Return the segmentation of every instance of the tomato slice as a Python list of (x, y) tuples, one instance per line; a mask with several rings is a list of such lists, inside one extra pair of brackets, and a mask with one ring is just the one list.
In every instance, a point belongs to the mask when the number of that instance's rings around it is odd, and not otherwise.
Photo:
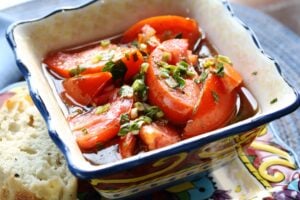
[(239, 86), (242, 82), (243, 80), (241, 76), (232, 66), (232, 64), (224, 63), (224, 72), (225, 76), (222, 79), (222, 80), (225, 85), (225, 87), (229, 92), (233, 90)]
[(233, 115), (235, 111), (236, 107), (237, 94), (236, 90), (228, 89), (223, 77), (218, 76), (214, 74), (210, 73), (207, 78), (205, 82), (200, 96), (199, 101), (194, 113), (191, 118), (187, 123), (184, 129), (183, 137), (187, 138), (201, 134), (221, 127), (227, 124)]
[(176, 124), (182, 124), (186, 123), (191, 116), (193, 112), (194, 107), (200, 94), (200, 90), (198, 85), (191, 79), (185, 79), (185, 84), (182, 89), (172, 88), (167, 85), (164, 79), (160, 78), (160, 70), (158, 64), (162, 59), (164, 52), (171, 52), (171, 57), (170, 64), (174, 64), (187, 56), (187, 49), (188, 45), (187, 40), (183, 39), (172, 39), (164, 42), (157, 48), (152, 52), (149, 58), (149, 67), (146, 74), (146, 83), (149, 89), (148, 94), (149, 99), (150, 103), (155, 105), (159, 107), (164, 113), (167, 119)]
[(133, 156), (135, 152), (135, 148), (136, 146), (137, 140), (136, 136), (130, 133), (129, 133), (124, 136), (121, 137), (119, 141), (119, 153), (121, 154), (122, 158), (125, 158)]
[(103, 47), (100, 45), (90, 48), (83, 50), (72, 51), (66, 52), (59, 52), (49, 55), (44, 61), (45, 65), (46, 63), (50, 69), (60, 76), (66, 78), (72, 77), (76, 75), (83, 74), (90, 74), (94, 73), (101, 72), (107, 62), (111, 61), (116, 62), (122, 60), (128, 69), (128, 74), (126, 74), (127, 79), (132, 77), (135, 73), (139, 71), (140, 65), (143, 61), (143, 57), (139, 51), (133, 48), (129, 48), (125, 46), (118, 46), (114, 44), (110, 44), (110, 45)]
[(93, 108), (90, 112), (75, 116), (75, 117), (70, 119), (70, 125), (71, 129), (76, 136), (78, 145), (82, 149), (90, 149), (96, 147), (100, 144), (100, 145), (105, 143), (116, 136), (120, 128), (120, 117), (122, 114), (129, 113), (133, 103), (133, 99), (129, 98), (122, 98), (118, 97), (118, 98), (108, 105), (108, 110), (101, 113), (97, 112), (98, 107)]
[(125, 81), (129, 81), (131, 79), (138, 73), (139, 73), (141, 65), (144, 61), (144, 59), (142, 53), (139, 51), (135, 51), (128, 54), (121, 59), (124, 64), (126, 65), (127, 69), (125, 76)]
[(62, 84), (65, 90), (65, 94), (67, 94), (63, 96), (71, 98), (71, 102), (73, 100), (78, 103), (82, 105), (89, 105), (98, 92), (99, 92), (112, 77), (111, 73), (109, 72), (99, 72), (101, 73), (89, 74), (77, 76), (63, 80)]
[(181, 140), (178, 132), (173, 128), (170, 126), (166, 124), (160, 123), (150, 123), (152, 124), (143, 125), (141, 129), (140, 128), (139, 136), (141, 139), (147, 146), (149, 150), (152, 150), (164, 147), (175, 143)]
[(179, 37), (183, 38), (188, 39), (189, 43), (189, 49), (192, 49), (194, 45), (199, 38), (201, 34), (196, 20), (179, 16), (168, 15), (164, 16), (158, 16), (147, 18), (138, 22), (132, 26), (123, 34), (122, 43), (128, 43), (133, 41), (137, 39), (139, 34), (140, 34), (142, 29), (145, 25), (149, 25), (151, 27), (156, 31), (156, 35), (161, 42), (166, 40), (175, 38)]

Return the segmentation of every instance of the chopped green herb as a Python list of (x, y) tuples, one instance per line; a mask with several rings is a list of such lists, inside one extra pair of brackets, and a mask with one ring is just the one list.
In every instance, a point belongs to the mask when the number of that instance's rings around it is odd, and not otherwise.
[(151, 118), (152, 119), (156, 119), (160, 118), (164, 116), (164, 114), (159, 107), (155, 106), (147, 106), (144, 112), (144, 113), (146, 116)]
[(139, 102), (135, 102), (134, 104), (134, 108), (137, 108), (139, 112), (140, 111), (144, 111), (145, 109), (144, 105), (142, 104), (144, 103)]
[(212, 96), (214, 100), (214, 102), (219, 102), (219, 96), (215, 91), (211, 91)]
[(159, 76), (164, 79), (165, 78), (169, 78), (170, 76), (170, 71), (168, 69), (164, 68), (160, 68), (159, 71)]
[(95, 114), (99, 115), (104, 113), (108, 111), (110, 109), (110, 105), (108, 102), (107, 104), (100, 106), (97, 107), (95, 111)]
[(134, 90), (133, 89), (133, 88), (127, 85), (124, 85), (120, 88), (119, 93), (120, 97), (126, 97), (130, 98), (133, 97)]
[(105, 48), (106, 47), (107, 47), (111, 44), (110, 41), (111, 40), (101, 40), (100, 43), (101, 47)]
[(205, 69), (201, 74), (199, 78), (197, 80), (196, 78), (196, 83), (204, 83), (204, 82), (207, 78), (208, 77), (208, 73)]
[(178, 85), (178, 87), (182, 89), (185, 85), (185, 79), (184, 79), (179, 75), (174, 75), (174, 79), (175, 79)]
[(126, 66), (123, 62), (122, 60), (116, 61), (118, 62), (114, 62), (110, 60), (110, 61), (107, 62), (102, 70), (102, 71), (106, 71), (111, 72), (112, 76), (114, 80), (119, 80), (119, 79), (123, 80), (125, 75), (127, 71), (127, 67)]
[(135, 41), (132, 41), (131, 45), (137, 48), (139, 47), (139, 44), (137, 40), (133, 40)]
[(223, 63), (219, 62), (216, 63), (216, 68), (215, 72), (217, 76), (223, 77), (224, 75), (224, 67)]
[(126, 123), (121, 123), (121, 125), (120, 129), (118, 133), (119, 136), (123, 136), (130, 132), (138, 134), (138, 132), (142, 126), (142, 125), (146, 124), (150, 124), (152, 121), (152, 119), (146, 116), (140, 116), (140, 117), (134, 120), (128, 121), (124, 122)]
[(223, 63), (232, 64), (232, 63), (229, 57), (221, 55), (217, 55), (216, 58), (216, 60), (219, 64), (220, 62)]
[(86, 68), (85, 67), (81, 67), (79, 64), (78, 66), (74, 68), (69, 71), (71, 77), (76, 76), (82, 73), (82, 72), (86, 70)]
[(189, 64), (188, 63), (184, 61), (181, 61), (176, 64), (176, 65), (181, 67), (183, 67), (181, 68), (186, 70), (188, 68)]
[(108, 60), (107, 64), (106, 62), (104, 68), (101, 70), (105, 72), (106, 71), (110, 72), (115, 65), (115, 63), (114, 62), (110, 60), (109, 62)]
[(197, 73), (193, 70), (187, 70), (187, 73), (186, 71), (187, 76), (192, 77), (194, 77), (196, 74)]
[(166, 84), (171, 88), (175, 88), (179, 85), (178, 84), (173, 77), (170, 76), (169, 78), (165, 79)]
[(103, 56), (101, 55), (97, 55), (92, 59), (92, 63), (95, 64), (101, 61), (102, 59), (103, 61)]
[(256, 71), (252, 72), (252, 76), (253, 74), (254, 76), (258, 74), (258, 73), (259, 72)]
[(162, 59), (163, 62), (168, 62), (171, 58), (171, 53), (169, 52), (163, 52)]
[(149, 63), (145, 62), (141, 64), (140, 74), (141, 73), (146, 73), (148, 69), (149, 65)]
[(139, 79), (136, 79), (133, 83), (132, 85), (133, 91), (137, 92), (138, 91), (144, 90), (144, 89), (146, 86), (143, 80)]
[(128, 114), (122, 114), (120, 118), (120, 122), (121, 124), (128, 123), (130, 121), (129, 116)]
[(87, 135), (88, 134), (88, 130), (85, 128), (84, 128), (81, 130), (84, 135)]
[(203, 68), (206, 68), (204, 69), (211, 67), (215, 64), (214, 60), (210, 59), (205, 60), (202, 64)]
[(279, 99), (275, 98), (271, 100), (270, 103), (271, 104), (273, 104), (277, 102), (278, 100)]

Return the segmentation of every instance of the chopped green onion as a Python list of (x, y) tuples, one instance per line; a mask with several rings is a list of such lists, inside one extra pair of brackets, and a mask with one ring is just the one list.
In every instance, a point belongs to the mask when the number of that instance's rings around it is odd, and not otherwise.
[(97, 107), (95, 111), (95, 114), (99, 115), (104, 113), (108, 111), (110, 109), (110, 105), (108, 102), (107, 104), (100, 106)]
[(86, 68), (85, 67), (81, 67), (79, 64), (78, 66), (74, 68), (69, 71), (71, 77), (76, 76), (82, 73), (82, 72), (86, 70)]
[(221, 55), (217, 55), (216, 57), (216, 61), (219, 62), (223, 63), (232, 64), (232, 62), (229, 57)]
[(164, 79), (165, 78), (169, 78), (170, 76), (170, 71), (168, 69), (164, 68), (160, 68), (159, 71), (159, 76)]
[(149, 63), (145, 62), (141, 64), (140, 74), (141, 73), (146, 73), (148, 69), (149, 65)]
[(92, 63), (95, 64), (101, 61), (102, 59), (103, 61), (103, 56), (101, 55), (97, 55), (92, 59)]
[(118, 133), (119, 136), (123, 136), (130, 132), (134, 133), (138, 133), (138, 132), (143, 125), (146, 124), (150, 124), (152, 121), (152, 119), (146, 116), (140, 116), (140, 117), (134, 120), (129, 121), (124, 123), (121, 123), (121, 125), (120, 129)]
[(139, 102), (135, 102), (134, 104), (134, 108), (137, 108), (139, 112), (140, 111), (144, 111), (145, 107), (144, 107), (143, 103)]
[(120, 118), (120, 124), (128, 123), (130, 121), (129, 116), (128, 114), (122, 114)]
[(217, 76), (223, 77), (225, 73), (224, 72), (224, 67), (223, 63), (218, 62), (217, 64), (216, 62), (216, 68), (215, 72)]
[(142, 90), (146, 87), (144, 81), (140, 79), (136, 79), (133, 83), (132, 85), (133, 91), (141, 91)]
[(122, 97), (126, 97), (130, 98), (133, 97), (134, 92), (133, 88), (127, 85), (123, 85), (120, 89), (119, 91), (119, 95)]
[(168, 77), (170, 78), (165, 79), (166, 84), (171, 88), (175, 88), (179, 85), (178, 84), (173, 77)]
[(139, 46), (139, 49), (142, 50), (142, 51), (147, 49), (147, 45), (143, 43), (142, 42)]
[(162, 59), (163, 62), (167, 62), (170, 61), (171, 57), (171, 53), (169, 52), (163, 52)]
[(105, 48), (106, 47), (107, 47), (111, 44), (110, 41), (111, 40), (101, 40), (100, 43), (101, 47)]
[(155, 119), (160, 118), (164, 116), (164, 114), (159, 107), (155, 106), (149, 106), (145, 109), (144, 113), (146, 116), (152, 118), (150, 119)]

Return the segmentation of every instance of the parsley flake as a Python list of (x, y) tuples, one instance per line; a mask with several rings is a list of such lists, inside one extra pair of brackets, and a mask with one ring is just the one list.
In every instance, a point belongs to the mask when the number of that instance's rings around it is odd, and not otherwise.
[(219, 96), (215, 91), (211, 91), (212, 96), (214, 100), (214, 102), (219, 102)]
[(270, 103), (271, 104), (273, 104), (277, 102), (278, 100), (279, 99), (275, 98), (271, 100)]

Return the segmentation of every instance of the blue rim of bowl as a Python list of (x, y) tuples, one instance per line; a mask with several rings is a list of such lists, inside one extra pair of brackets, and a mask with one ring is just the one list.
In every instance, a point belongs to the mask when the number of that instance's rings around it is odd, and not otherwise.
[(296, 90), (285, 78), (282, 74), (279, 64), (273, 58), (268, 55), (266, 55), (253, 31), (234, 14), (230, 4), (226, 0), (222, 0), (223, 5), (230, 13), (232, 17), (240, 23), (247, 31), (258, 49), (263, 54), (272, 61), (273, 61), (278, 71), (285, 81), (293, 90), (296, 98), (295, 101), (286, 107), (275, 112), (267, 114), (257, 117), (251, 121), (233, 128), (227, 129), (211, 134), (207, 134), (206, 137), (195, 139), (196, 137), (191, 140), (184, 140), (178, 143), (154, 152), (155, 153), (148, 152), (144, 154), (135, 156), (130, 159), (126, 159), (102, 169), (90, 170), (84, 169), (74, 163), (70, 151), (60, 138), (55, 129), (44, 102), (39, 95), (35, 87), (32, 83), (31, 75), (26, 67), (18, 56), (16, 52), (17, 47), (15, 42), (13, 33), (16, 26), (23, 24), (39, 21), (61, 12), (66, 12), (81, 9), (98, 1), (96, 0), (92, 0), (77, 7), (69, 8), (63, 8), (57, 9), (46, 15), (41, 18), (17, 22), (11, 25), (7, 30), (6, 37), (14, 53), (17, 65), (22, 73), (28, 85), (30, 94), (36, 106), (45, 120), (48, 127), (49, 134), (52, 139), (65, 156), (70, 170), (73, 174), (80, 178), (87, 179), (92, 179), (118, 172), (143, 164), (168, 156), (178, 153), (195, 149), (212, 142), (250, 130), (257, 127), (279, 118), (296, 110), (300, 105), (300, 99), (299, 94)]

